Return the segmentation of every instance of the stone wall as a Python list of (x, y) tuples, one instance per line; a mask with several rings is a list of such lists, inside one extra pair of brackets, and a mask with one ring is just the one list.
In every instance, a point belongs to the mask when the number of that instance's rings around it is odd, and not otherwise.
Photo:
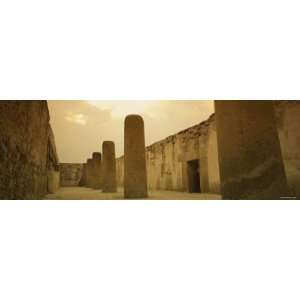
[(274, 107), (272, 101), (247, 100), (243, 101), (234, 101), (236, 100), (224, 101), (220, 100), (215, 102), (215, 112), (218, 144), (219, 164), (221, 184), (221, 193), (223, 199), (275, 199), (288, 196), (287, 184), (280, 144), (274, 111)]
[(300, 199), (300, 101), (276, 101), (276, 106), (277, 124), (279, 137), (281, 145), (282, 156), (283, 156), (286, 175), (288, 184), (292, 193)]
[(51, 127), (49, 126), (48, 147), (48, 157), (47, 164), (48, 174), (48, 178), (47, 185), (48, 193), (54, 193), (59, 189), (60, 185), (59, 161), (56, 149), (55, 140), (55, 138)]
[[(218, 158), (216, 143), (216, 132), (214, 120), (214, 114), (208, 120), (182, 131), (163, 140), (146, 147), (146, 158), (148, 185), (149, 190), (166, 190), (189, 191), (189, 179), (188, 170), (189, 162), (198, 161), (200, 173), (200, 188), (202, 192), (209, 192), (219, 193), (219, 187)], [(124, 163), (124, 157), (117, 158), (117, 179), (119, 187), (123, 185)]]
[[(182, 131), (163, 140), (146, 147), (146, 155), (148, 186), (149, 190), (166, 190), (189, 191), (189, 166), (191, 162), (198, 161), (201, 192), (220, 193), (220, 184), (219, 165), (215, 117), (213, 113), (208, 120)], [(287, 179), (290, 188), (295, 194), (299, 195), (300, 183), (300, 101), (276, 101), (275, 104), (278, 131)], [(117, 180), (118, 186), (123, 186), (124, 174), (124, 157), (117, 158)]]
[(57, 164), (58, 160), (53, 142), (48, 142), (51, 137), (51, 128), (49, 124), (49, 115), (47, 101), (33, 101), (0, 101), (0, 199), (38, 199), (43, 197), (48, 191), (48, 167)]
[(83, 170), (83, 164), (77, 163), (60, 163), (59, 167), (60, 171), (60, 186), (64, 187), (73, 186), (79, 186), (80, 181), (81, 181)]

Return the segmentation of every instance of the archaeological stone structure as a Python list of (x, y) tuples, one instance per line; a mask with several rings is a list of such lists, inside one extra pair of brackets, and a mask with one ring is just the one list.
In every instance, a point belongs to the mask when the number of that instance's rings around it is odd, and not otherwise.
[(116, 173), (116, 166), (115, 147), (114, 142), (110, 141), (104, 141), (102, 145), (102, 152), (103, 156), (102, 165), (102, 170), (103, 174), (102, 179), (102, 191), (105, 192), (116, 192), (117, 190)]
[(95, 189), (101, 189), (102, 182), (101, 165), (101, 153), (99, 152), (94, 152), (92, 156), (92, 174), (91, 181), (92, 179), (91, 187)]
[(48, 155), (47, 166), (48, 174), (47, 179), (48, 177), (47, 183), (47, 187), (48, 193), (54, 194), (59, 188), (60, 186), (60, 178), (59, 161), (56, 149), (55, 140), (55, 138), (51, 127), (49, 125), (48, 146)]
[(81, 177), (79, 181), (79, 184), (77, 185), (82, 186), (86, 186), (87, 184), (87, 163), (83, 163), (85, 164), (82, 164), (82, 172)]
[(288, 185), (291, 194), (295, 195), (300, 199), (300, 121), (300, 101), (276, 101), (275, 109), (279, 139), (280, 140), (281, 148)]
[[(234, 118), (241, 121), (232, 124), (230, 133), (218, 143), (215, 113), (208, 118), (209, 119), (162, 140), (146, 147), (147, 186), (149, 190), (169, 190), (189, 192), (216, 193), (221, 193), (221, 185), (219, 155), (220, 148), (224, 151), (230, 146), (238, 159), (253, 157), (254, 163), (253, 173), (260, 177), (253, 186), (249, 185), (247, 194), (239, 193), (237, 199), (257, 198), (261, 197), (265, 199), (282, 197), (300, 197), (300, 121), (300, 101), (272, 101), (268, 105), (273, 103), (275, 112), (275, 121), (265, 105), (265, 118), (262, 110), (255, 116), (254, 109), (246, 113), (244, 108), (235, 112)], [(271, 149), (268, 154), (272, 153), (275, 164), (273, 171), (277, 173), (271, 176), (277, 183), (276, 192), (267, 189), (268, 182), (263, 183), (266, 187), (262, 188), (261, 171), (268, 168), (262, 161), (261, 154), (265, 157), (267, 162), (268, 145), (262, 143), (260, 136), (270, 140), (273, 146), (277, 145), (277, 150)], [(236, 133), (243, 136), (244, 145), (253, 142), (253, 146), (249, 145), (249, 153), (245, 150), (240, 153), (241, 149), (234, 147), (231, 140)], [(117, 158), (117, 181), (119, 186), (124, 187), (124, 156)], [(234, 157), (228, 157), (228, 162), (238, 168), (239, 164)], [(255, 133), (249, 124), (258, 123), (259, 129)], [(280, 152), (274, 131), (274, 123), (277, 129), (280, 147)], [(250, 170), (250, 163), (243, 162), (249, 167), (241, 166), (246, 174)], [(245, 123), (235, 115), (244, 112)], [(273, 124), (269, 125), (261, 123), (264, 118)], [(224, 194), (223, 199), (235, 197), (231, 194)], [(268, 137), (268, 131), (273, 132), (273, 137)], [(280, 154), (282, 158), (284, 171), (280, 162)], [(250, 131), (247, 135), (241, 133), (246, 130)], [(254, 105), (254, 101), (248, 105)], [(225, 175), (225, 181), (229, 179)], [(286, 192), (286, 181), (288, 186)], [(263, 178), (267, 177), (266, 172)]]
[(79, 163), (61, 163), (60, 166), (60, 186), (64, 187), (77, 186), (78, 186), (82, 176), (83, 165)]
[(124, 198), (144, 198), (148, 196), (147, 187), (147, 173), (146, 169), (145, 148), (144, 122), (141, 116), (137, 115), (130, 115), (125, 118), (124, 135)]
[(58, 187), (59, 175), (58, 171), (59, 167), (59, 163), (56, 151), (54, 138), (49, 121), (50, 120), (47, 101), (33, 101), (0, 101), (0, 199), (39, 199), (44, 197), (47, 193), (55, 191)]
[[(143, 119), (138, 116), (131, 115), (126, 118), (124, 129), (125, 138), (124, 149), (125, 156), (115, 159), (114, 142), (103, 142), (103, 154), (96, 153), (85, 163), (60, 163), (56, 149), (54, 133), (51, 128), (47, 101), (0, 101), (0, 199), (42, 199), (48, 194), (54, 194), (61, 187), (79, 186), (99, 189), (105, 192), (116, 192), (116, 185), (124, 189), (124, 198), (144, 198), (154, 190), (162, 190), (196, 193), (205, 193), (222, 194), (222, 199), (271, 199), (300, 197), (300, 101), (215, 101), (215, 112), (206, 120), (157, 142), (145, 147)], [(97, 159), (101, 168), (94, 166)]]
[[(219, 193), (219, 182), (218, 155), (216, 147), (217, 140), (214, 115), (206, 121), (184, 130), (161, 141), (155, 143), (147, 147), (145, 153), (146, 157), (147, 183), (149, 190), (171, 190), (185, 192), (192, 192), (197, 191), (204, 192)], [(117, 177), (119, 186), (124, 186), (124, 156), (117, 159)], [(189, 177), (188, 176), (188, 167), (189, 169)], [(197, 178), (200, 180), (193, 180)]]
[(215, 108), (218, 148), (221, 191), (222, 196), (226, 199), (273, 199), (279, 196), (285, 197), (289, 195), (278, 133), (272, 101), (215, 101)]
[(87, 161), (86, 166), (86, 186), (91, 188), (92, 186), (93, 169), (93, 163), (91, 158), (90, 157)]

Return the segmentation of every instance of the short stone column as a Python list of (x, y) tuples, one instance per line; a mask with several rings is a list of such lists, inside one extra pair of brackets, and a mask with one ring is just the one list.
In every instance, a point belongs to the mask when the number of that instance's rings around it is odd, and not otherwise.
[(79, 186), (86, 186), (87, 182), (86, 184), (87, 180), (86, 178), (87, 168), (87, 163), (83, 163), (82, 168), (82, 172), (81, 177), (79, 182)]
[(94, 152), (92, 156), (93, 157), (92, 162), (93, 167), (92, 180), (92, 188), (97, 189), (101, 189), (101, 153), (99, 152)]
[(48, 193), (53, 194), (59, 189), (60, 175), (59, 171), (53, 170), (48, 170), (47, 177), (47, 179)]
[(87, 161), (86, 168), (86, 186), (90, 188), (92, 187), (93, 170), (93, 163), (92, 159), (88, 159)]
[(124, 137), (125, 135), (124, 154), (124, 198), (145, 198), (148, 196), (147, 185), (146, 162), (145, 155), (145, 144), (144, 127), (144, 123), (142, 117), (138, 115), (128, 115), (125, 120)]
[(117, 190), (116, 175), (116, 164), (115, 151), (115, 147), (114, 142), (110, 141), (104, 141), (102, 145), (102, 191), (107, 193), (112, 192), (116, 192)]
[(215, 101), (215, 111), (220, 173), (221, 189), (223, 199), (277, 199), (281, 197), (287, 196), (287, 184), (280, 146), (272, 101), (243, 101)]

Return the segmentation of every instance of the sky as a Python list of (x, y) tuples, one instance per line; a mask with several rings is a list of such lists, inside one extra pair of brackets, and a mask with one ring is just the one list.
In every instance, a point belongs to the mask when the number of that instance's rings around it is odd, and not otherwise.
[(92, 152), (102, 152), (102, 142), (108, 140), (115, 141), (116, 157), (123, 155), (124, 139), (124, 120), (127, 114), (139, 114), (144, 118), (146, 146), (158, 141), (207, 119), (213, 112), (213, 101), (203, 100), (183, 101), (185, 100), (159, 101), (112, 101), (48, 100), (48, 104), (50, 113), (50, 122), (54, 132), (57, 150), (60, 162), (64, 163), (82, 163), (92, 156)]

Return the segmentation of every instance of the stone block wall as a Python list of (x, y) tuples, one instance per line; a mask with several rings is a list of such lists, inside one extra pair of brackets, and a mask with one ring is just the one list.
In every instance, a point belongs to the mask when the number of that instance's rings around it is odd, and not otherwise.
[(58, 154), (57, 156), (55, 141), (54, 135), (51, 127), (49, 126), (48, 147), (48, 158), (47, 162), (48, 176), (47, 187), (48, 193), (54, 193), (59, 189), (60, 185), (60, 180), (59, 163)]
[(83, 172), (83, 164), (77, 163), (60, 163), (59, 170), (60, 168), (60, 186), (65, 187), (75, 186), (79, 186), (79, 184), (82, 178)]
[(219, 159), (219, 164), (221, 183), (221, 193), (223, 199), (274, 199), (288, 196), (287, 184), (280, 144), (274, 111), (274, 107), (272, 101), (261, 101), (257, 100), (253, 101), (234, 101), (236, 100), (224, 101), (215, 101), (215, 110), (217, 134)]
[[(55, 165), (58, 160), (55, 148), (53, 150), (53, 145), (49, 140), (51, 133), (51, 128), (49, 124), (49, 115), (47, 101), (33, 101), (0, 101), (0, 199), (38, 199), (43, 197), (48, 191), (48, 167), (53, 164)], [(56, 155), (56, 159), (52, 158)], [(51, 162), (48, 161), (51, 157)], [(49, 151), (53, 152), (51, 155)]]
[[(208, 120), (182, 131), (163, 140), (146, 147), (146, 158), (148, 185), (148, 189), (153, 190), (164, 190), (189, 191), (188, 182), (188, 162), (193, 161), (198, 161), (200, 172), (200, 187), (202, 192), (209, 192), (219, 193), (219, 187), (218, 158), (216, 143), (216, 132), (214, 120), (214, 114)], [(124, 157), (117, 158), (117, 181), (119, 186), (123, 186), (124, 174)]]
[(277, 101), (275, 105), (276, 110), (277, 124), (279, 137), (281, 145), (282, 156), (283, 156), (286, 175), (288, 184), (292, 194), (300, 198), (300, 101)]

